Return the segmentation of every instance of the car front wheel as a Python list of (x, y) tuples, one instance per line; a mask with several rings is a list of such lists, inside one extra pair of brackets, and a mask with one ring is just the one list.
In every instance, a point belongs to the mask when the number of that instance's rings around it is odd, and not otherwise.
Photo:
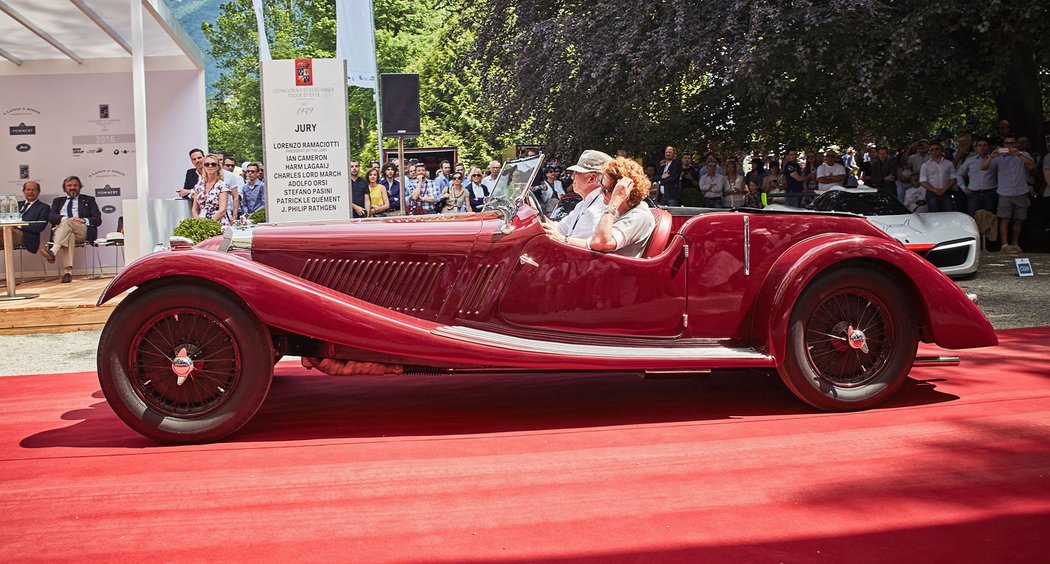
[(154, 289), (140, 288), (116, 308), (102, 333), (98, 353), (98, 374), (103, 393), (116, 414), (135, 431), (157, 441), (173, 443), (194, 443), (218, 440), (236, 431), (256, 413), (266, 396), (272, 376), (273, 349), (268, 329), (241, 306), (219, 291), (204, 287), (172, 285)]
[(779, 370), (782, 379), (797, 397), (817, 408), (830, 411), (858, 410), (873, 407), (893, 395), (903, 383), (913, 364), (918, 342), (918, 322), (913, 313), (914, 302), (895, 279), (875, 269), (845, 268), (819, 277), (803, 291), (792, 313), (787, 338), (786, 357)]

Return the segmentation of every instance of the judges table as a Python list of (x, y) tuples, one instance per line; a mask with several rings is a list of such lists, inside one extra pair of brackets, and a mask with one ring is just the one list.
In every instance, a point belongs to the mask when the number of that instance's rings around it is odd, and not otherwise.
[(7, 292), (6, 296), (0, 296), (0, 301), (18, 300), (35, 298), (39, 294), (16, 294), (15, 289), (14, 264), (14, 255), (12, 230), (16, 228), (29, 225), (27, 222), (17, 221), (19, 222), (6, 222), (0, 223), (3, 231), (2, 238), (3, 236), (4, 250), (3, 248)]

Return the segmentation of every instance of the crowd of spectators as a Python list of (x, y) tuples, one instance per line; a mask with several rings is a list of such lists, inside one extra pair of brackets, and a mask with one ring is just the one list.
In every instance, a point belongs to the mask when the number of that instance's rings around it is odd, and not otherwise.
[[(1013, 135), (1007, 122), (1000, 121), (994, 133), (982, 136), (965, 133), (946, 140), (919, 139), (898, 148), (868, 144), (858, 155), (854, 148), (788, 149), (780, 154), (747, 154), (741, 151), (695, 153), (666, 147), (660, 160), (647, 163), (638, 158), (651, 182), (650, 197), (660, 205), (716, 208), (763, 207), (774, 202), (803, 207), (820, 193), (836, 186), (850, 187), (867, 186), (899, 200), (913, 212), (960, 211), (975, 216), (982, 210), (997, 217), (1005, 251), (1019, 251), (1016, 240), (1027, 215), (1029, 196), (1050, 181), (1050, 156), (1043, 157), (1040, 175), (1039, 156), (1030, 154), (1031, 140)], [(364, 175), (359, 161), (351, 161), (352, 217), (374, 217), (395, 214), (428, 214), (479, 211), (490, 194), (503, 164), (495, 159), (486, 165), (441, 161), (432, 175), (425, 164), (412, 158), (405, 163), (406, 175), (401, 176), (394, 162), (371, 161)], [(253, 162), (237, 167), (235, 159), (194, 149), (190, 154), (192, 165), (180, 194), (199, 202), (194, 208), (227, 224), (266, 205), (262, 164)], [(549, 212), (566, 198), (579, 199), (572, 189), (572, 178), (553, 158), (535, 181), (534, 196)], [(220, 163), (222, 179), (206, 174), (205, 162)], [(628, 153), (622, 149), (616, 155), (625, 158)]]
[(191, 201), (192, 213), (193, 217), (208, 217), (227, 225), (243, 216), (248, 216), (265, 207), (266, 197), (263, 166), (257, 162), (245, 162), (239, 167), (235, 159), (218, 151), (206, 154), (200, 148), (194, 148), (189, 151), (191, 167), (186, 171), (182, 187), (177, 190), (178, 195)]
[[(645, 167), (652, 183), (652, 195), (664, 206), (699, 206), (711, 208), (760, 207), (773, 203), (804, 206), (815, 196), (835, 186), (848, 188), (866, 186), (897, 199), (914, 212), (960, 211), (976, 217), (983, 211), (997, 222), (1003, 252), (1020, 252), (1018, 241), (1032, 197), (1041, 197), (1043, 187), (1050, 183), (1050, 155), (1031, 154), (1031, 139), (1014, 135), (1007, 122), (1000, 121), (995, 134), (979, 136), (964, 133), (953, 139), (918, 139), (907, 146), (894, 149), (886, 146), (866, 145), (859, 156), (852, 146), (840, 152), (837, 147), (821, 151), (789, 149), (781, 155), (728, 153), (724, 158), (714, 152), (708, 152), (700, 160), (691, 152), (678, 153), (674, 147), (666, 147), (662, 159)], [(749, 167), (741, 177), (741, 166)]]

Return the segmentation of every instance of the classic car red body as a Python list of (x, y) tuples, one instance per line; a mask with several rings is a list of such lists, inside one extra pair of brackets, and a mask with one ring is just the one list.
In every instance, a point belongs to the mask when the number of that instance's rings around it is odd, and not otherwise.
[[(288, 353), (303, 356), (324, 370), (321, 360), (335, 360), (340, 373), (370, 370), (397, 372), (419, 367), (449, 370), (693, 371), (717, 368), (765, 368), (778, 370), (798, 397), (822, 409), (864, 409), (884, 400), (899, 386), (914, 358), (916, 338), (952, 349), (995, 345), (995, 332), (975, 304), (946, 276), (862, 218), (831, 215), (726, 211), (699, 214), (685, 221), (653, 258), (631, 258), (570, 247), (545, 235), (535, 208), (524, 203), (507, 217), (499, 212), (260, 226), (227, 232), (225, 240), (152, 254), (131, 265), (108, 286), (98, 303), (136, 287), (115, 312), (100, 343), (99, 370), (104, 392), (119, 415), (139, 432), (162, 441), (212, 441), (236, 430), (253, 415), (268, 389), (272, 360)], [(848, 304), (857, 299), (885, 317), (868, 337), (879, 358), (860, 361), (853, 374), (835, 374), (806, 388), (813, 373), (796, 368), (810, 353), (796, 349), (826, 345), (804, 344), (793, 324), (806, 324), (815, 314), (799, 312), (800, 303)], [(161, 383), (181, 362), (190, 380), (206, 371), (186, 358), (208, 356), (203, 339), (187, 328), (183, 337), (168, 339), (157, 335), (181, 327), (179, 315), (200, 317), (220, 341), (229, 341), (233, 356), (222, 368), (220, 392), (182, 397), (183, 389)], [(869, 352), (861, 334), (856, 343), (848, 341), (864, 321), (834, 323), (834, 347), (857, 358)], [(251, 386), (254, 378), (266, 382), (244, 405), (227, 398), (236, 391)], [(183, 304), (177, 296), (202, 294), (220, 305), (210, 314), (208, 302)], [(164, 358), (150, 360), (145, 349), (160, 346)], [(876, 333), (904, 346), (877, 344)], [(253, 355), (267, 358), (249, 371)], [(245, 331), (259, 338), (252, 343), (240, 338)], [(870, 276), (882, 283), (848, 282)], [(227, 322), (233, 311), (245, 320)], [(806, 290), (822, 283), (831, 290)]]

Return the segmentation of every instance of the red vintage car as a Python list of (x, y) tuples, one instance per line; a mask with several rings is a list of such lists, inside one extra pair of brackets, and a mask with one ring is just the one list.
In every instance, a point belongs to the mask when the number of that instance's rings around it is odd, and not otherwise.
[(134, 288), (113, 312), (98, 345), (98, 373), (104, 394), (118, 416), (142, 435), (164, 442), (206, 442), (228, 436), (249, 421), (267, 396), (275, 361), (285, 355), (301, 356), (305, 365), (335, 374), (434, 372), (579, 371), (701, 372), (721, 368), (775, 369), (796, 397), (821, 410), (857, 410), (879, 405), (900, 387), (915, 362), (919, 340), (955, 350), (997, 344), (994, 330), (974, 302), (940, 271), (859, 216), (702, 210), (687, 219), (656, 209), (657, 226), (642, 259), (572, 248), (544, 234), (542, 213), (528, 191), (542, 156), (508, 162), (485, 210), (479, 213), (235, 227), (195, 247), (187, 244), (146, 256), (125, 269), (105, 290), (98, 304)]

